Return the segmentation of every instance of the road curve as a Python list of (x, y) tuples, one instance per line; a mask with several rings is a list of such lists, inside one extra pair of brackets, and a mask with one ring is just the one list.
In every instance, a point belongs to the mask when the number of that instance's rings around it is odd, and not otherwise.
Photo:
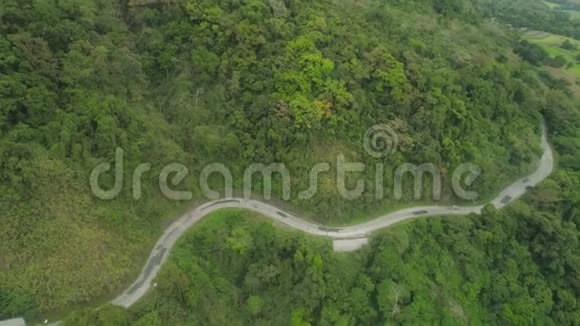
[[(304, 232), (312, 235), (329, 237), (335, 239), (361, 239), (366, 238), (373, 232), (405, 220), (419, 217), (440, 216), (461, 216), (471, 214), (480, 214), (485, 205), (467, 207), (427, 206), (409, 208), (390, 213), (368, 222), (346, 227), (326, 227), (306, 221), (281, 210), (271, 205), (259, 201), (239, 198), (228, 198), (207, 203), (190, 211), (170, 225), (165, 231), (154, 247), (146, 264), (138, 278), (129, 288), (118, 297), (112, 301), (112, 304), (128, 308), (145, 295), (164, 262), (168, 259), (170, 251), (180, 237), (193, 225), (209, 214), (218, 210), (226, 208), (238, 208), (250, 210)], [(541, 142), (543, 153), (536, 170), (529, 175), (514, 182), (506, 188), (494, 199), (490, 203), (499, 209), (525, 194), (529, 188), (535, 186), (551, 174), (553, 170), (553, 152), (548, 142), (545, 125), (543, 127)]]

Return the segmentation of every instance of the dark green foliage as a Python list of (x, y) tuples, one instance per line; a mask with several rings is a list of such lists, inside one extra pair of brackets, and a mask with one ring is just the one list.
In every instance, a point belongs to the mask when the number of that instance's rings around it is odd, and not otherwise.
[(540, 46), (536, 44), (528, 42), (527, 40), (521, 40), (518, 45), (514, 48), (514, 52), (519, 55), (523, 59), (534, 65), (538, 66), (544, 63), (548, 59), (550, 58), (548, 53)]
[(570, 50), (574, 50), (576, 49), (576, 45), (569, 40), (567, 39), (563, 42), (562, 47), (563, 49)]
[(434, 0), (434, 7), (436, 11), (444, 15), (460, 14), (462, 12), (463, 6), (464, 5), (463, 0)]
[(551, 66), (557, 68), (561, 68), (567, 65), (567, 60), (561, 55), (556, 56), (556, 57), (546, 60), (546, 63)]

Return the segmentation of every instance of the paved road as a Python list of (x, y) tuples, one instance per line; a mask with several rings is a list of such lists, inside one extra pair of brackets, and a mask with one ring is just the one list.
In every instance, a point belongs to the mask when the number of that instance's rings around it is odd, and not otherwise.
[[(216, 201), (205, 204), (184, 215), (167, 228), (156, 244), (142, 272), (135, 283), (121, 295), (112, 301), (114, 305), (129, 307), (137, 301), (147, 292), (159, 270), (168, 257), (169, 253), (176, 242), (190, 227), (207, 215), (218, 210), (226, 208), (240, 208), (250, 210), (304, 232), (313, 235), (329, 237), (335, 239), (335, 248), (348, 250), (357, 248), (364, 244), (371, 233), (405, 220), (419, 217), (440, 216), (461, 216), (473, 213), (480, 214), (484, 206), (461, 207), (453, 208), (445, 206), (430, 206), (409, 208), (394, 212), (365, 223), (346, 227), (326, 227), (306, 221), (266, 203), (238, 198), (230, 198)], [(553, 152), (547, 140), (546, 131), (544, 126), (541, 144), (543, 155), (536, 170), (528, 176), (518, 180), (503, 190), (491, 203), (498, 208), (502, 208), (527, 192), (528, 187), (533, 187), (550, 175), (553, 169)]]

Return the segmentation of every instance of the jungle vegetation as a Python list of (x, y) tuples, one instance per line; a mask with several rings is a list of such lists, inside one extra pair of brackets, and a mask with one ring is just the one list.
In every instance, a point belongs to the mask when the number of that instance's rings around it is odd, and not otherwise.
[[(483, 218), (423, 221), (379, 238), (350, 265), (352, 274), (334, 270), (341, 259), (331, 254), (328, 243), (320, 244), (264, 226), (225, 223), (223, 230), (187, 236), (160, 278), (179, 276), (132, 313), (110, 308), (99, 310), (99, 317), (83, 310), (78, 320), (108, 325), (106, 313), (150, 326), (160, 321), (220, 323), (208, 304), (224, 307), (223, 314), (244, 322), (374, 323), (387, 318), (418, 321), (418, 311), (425, 309), (424, 321), (463, 314), (469, 320), (526, 322), (535, 317), (557, 324), (578, 324), (578, 268), (577, 231), (579, 147), (578, 110), (566, 85), (523, 60), (514, 49), (520, 44), (516, 34), (491, 22), (478, 1), (446, 0), (383, 1), (223, 0), (134, 1), (122, 0), (0, 0), (0, 319), (23, 315), (30, 319), (107, 299), (132, 281), (166, 222), (192, 203), (170, 201), (159, 192), (159, 173), (166, 164), (178, 161), (189, 168), (188, 177), (176, 188), (193, 190), (195, 200), (202, 200), (198, 177), (206, 164), (219, 161), (232, 169), (236, 189), (240, 188), (244, 169), (251, 163), (284, 163), (292, 173), (292, 198), (289, 204), (307, 212), (320, 223), (348, 223), (355, 216), (370, 216), (399, 203), (387, 191), (381, 200), (376, 200), (373, 168), (355, 177), (364, 179), (368, 190), (358, 200), (346, 201), (337, 192), (332, 170), (321, 179), (318, 194), (305, 202), (295, 195), (308, 187), (308, 172), (315, 163), (327, 162), (334, 166), (339, 153), (348, 161), (396, 167), (403, 163), (433, 163), (445, 178), (444, 202), (456, 201), (449, 188), (449, 172), (464, 161), (480, 165), (484, 174), (474, 185), (484, 198), (532, 168), (540, 153), (539, 138), (542, 115), (546, 118), (558, 154), (559, 172), (523, 203), (505, 212), (487, 211)], [(99, 200), (91, 193), (88, 178), (96, 164), (113, 161), (117, 146), (125, 150), (124, 191), (112, 201)], [(399, 135), (398, 151), (380, 159), (367, 155), (362, 144), (365, 131), (379, 123), (388, 125)], [(226, 244), (231, 232), (247, 241), (243, 256), (226, 246), (219, 258), (191, 249), (195, 240), (205, 247)], [(135, 201), (130, 187), (133, 169), (143, 162), (153, 164), (143, 182), (143, 196)], [(207, 280), (209, 301), (195, 291), (199, 279)], [(384, 170), (384, 188), (392, 190), (393, 170)], [(272, 275), (255, 275), (271, 257)], [(402, 203), (415, 202), (409, 185)], [(102, 180), (103, 188), (113, 185), (113, 174)], [(281, 198), (279, 180), (274, 185), (274, 198)], [(352, 305), (340, 299), (345, 296), (358, 301)], [(454, 262), (445, 267), (437, 257)], [(396, 261), (401, 270), (388, 269)], [(302, 283), (300, 291), (288, 288)]]

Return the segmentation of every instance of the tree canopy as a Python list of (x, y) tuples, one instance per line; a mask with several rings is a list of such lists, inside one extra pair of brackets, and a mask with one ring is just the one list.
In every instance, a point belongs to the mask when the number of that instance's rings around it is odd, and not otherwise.
[[(574, 219), (579, 146), (576, 107), (565, 85), (513, 55), (513, 49), (533, 64), (544, 55), (532, 46), (516, 43), (511, 33), (487, 20), (495, 9), (484, 11), (477, 1), (442, 0), (384, 1), (222, 0), (135, 1), (119, 0), (1, 0), (0, 5), (0, 253), (0, 319), (21, 315), (34, 318), (46, 313), (93, 303), (122, 289), (137, 270), (167, 221), (192, 204), (168, 200), (159, 189), (159, 175), (166, 163), (184, 163), (190, 172), (179, 187), (193, 191), (195, 201), (203, 200), (198, 175), (208, 163), (221, 162), (232, 170), (236, 190), (240, 190), (244, 169), (253, 163), (284, 163), (292, 173), (291, 204), (309, 212), (317, 222), (328, 224), (348, 223), (361, 216), (370, 216), (391, 207), (415, 202), (412, 184), (404, 187), (400, 203), (389, 190), (377, 201), (374, 164), (384, 163), (384, 189), (393, 189), (395, 168), (404, 163), (432, 163), (444, 177), (444, 200), (457, 201), (450, 189), (450, 172), (465, 161), (479, 165), (485, 175), (473, 185), (484, 199), (507, 182), (531, 170), (541, 152), (538, 147), (542, 114), (559, 134), (554, 141), (564, 173), (539, 194), (546, 214), (516, 211), (532, 220), (521, 246), (501, 237), (497, 244), (469, 244), (490, 257), (512, 256), (531, 270), (517, 271), (513, 262), (506, 263), (507, 279), (494, 275), (499, 269), (488, 265), (483, 284), (532, 278), (510, 292), (483, 293), (477, 284), (447, 297), (438, 283), (445, 271), (430, 276), (428, 283), (376, 275), (363, 264), (361, 277), (333, 275), (328, 244), (310, 248), (294, 237), (265, 240), (245, 224), (202, 241), (210, 246), (221, 241), (230, 258), (228, 262), (181, 261), (178, 256), (163, 270), (178, 277), (164, 295), (178, 294), (174, 320), (183, 321), (183, 311), (195, 306), (200, 314), (193, 317), (218, 323), (222, 317), (243, 313), (246, 320), (281, 318), (300, 324), (316, 321), (373, 323), (401, 309), (413, 317), (433, 298), (445, 298), (445, 311), (456, 311), (463, 296), (483, 307), (482, 317), (525, 324), (525, 310), (533, 317), (544, 311), (553, 322), (570, 315), (578, 293), (565, 271), (573, 270), (574, 252), (563, 262), (553, 257), (562, 240), (553, 232), (534, 237), (537, 228), (574, 228), (557, 219)], [(296, 195), (309, 187), (309, 172), (316, 162), (334, 163), (340, 155), (370, 167), (358, 175), (367, 187), (362, 197), (350, 202), (341, 197), (335, 183), (336, 168), (321, 176), (318, 194), (304, 201)], [(93, 168), (101, 163), (113, 163), (117, 147), (124, 149), (124, 189), (113, 201), (98, 200), (91, 192), (88, 179)], [(398, 151), (380, 159), (367, 154), (362, 143), (366, 130), (378, 124), (389, 125), (399, 137)], [(77, 324), (133, 321), (133, 315), (110, 306), (94, 315), (88, 309), (73, 319)], [(143, 195), (135, 201), (130, 187), (134, 169), (141, 163), (151, 163), (151, 170), (143, 176)], [(575, 38), (575, 27), (551, 13), (541, 22)], [(444, 260), (462, 259), (464, 253), (450, 252), (450, 244), (439, 243), (431, 249)], [(172, 313), (150, 310), (138, 316), (141, 324), (154, 324)], [(225, 274), (215, 280), (208, 268), (245, 272), (248, 284)], [(277, 260), (271, 269), (261, 270), (264, 260), (249, 272), (254, 254)], [(387, 253), (380, 239), (365, 256), (368, 263)], [(209, 315), (206, 297), (217, 306), (233, 310), (227, 316)], [(490, 231), (473, 220), (468, 228), (485, 240)], [(270, 284), (278, 284), (281, 292), (277, 308), (272, 308)], [(538, 253), (532, 243), (557, 242), (551, 250)], [(441, 222), (423, 222), (419, 228), (453, 228)], [(428, 248), (443, 231), (416, 245), (415, 249)], [(108, 173), (101, 181), (103, 187), (114, 185), (114, 176)], [(275, 179), (274, 198), (282, 198), (283, 186)], [(514, 235), (512, 217), (500, 232)], [(521, 293), (521, 305), (501, 304)], [(325, 306), (324, 301), (345, 299), (341, 307)], [(546, 281), (543, 267), (560, 274)], [(433, 260), (420, 265), (426, 276)], [(192, 277), (212, 285), (201, 289)], [(255, 242), (275, 243), (272, 250)], [(275, 317), (273, 312), (279, 308), (288, 313)], [(351, 285), (341, 290), (339, 279)], [(404, 258), (388, 257), (389, 264)], [(275, 238), (277, 231), (263, 231)], [(443, 312), (433, 312), (430, 321)], [(289, 290), (296, 282), (299, 291)]]

